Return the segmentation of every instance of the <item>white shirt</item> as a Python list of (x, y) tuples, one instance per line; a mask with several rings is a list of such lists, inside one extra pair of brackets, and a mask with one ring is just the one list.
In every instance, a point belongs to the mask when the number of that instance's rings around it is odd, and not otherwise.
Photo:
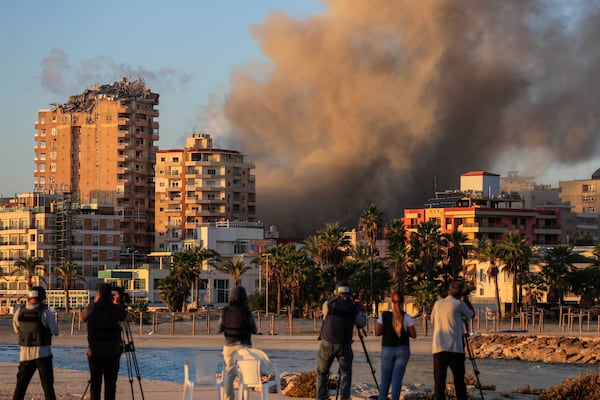
[(463, 317), (468, 319), (472, 317), (474, 313), (464, 302), (449, 295), (447, 297), (436, 301), (432, 310), (431, 319), (434, 329), (432, 347), (432, 353), (446, 352), (464, 353), (463, 344), (464, 322)]
[[(20, 361), (29, 361), (51, 356), (51, 346), (47, 346), (20, 346)], [(51, 334), (55, 336), (59, 335), (59, 328), (51, 311), (47, 308), (42, 312), (41, 321), (43, 325), (49, 328)], [(13, 330), (18, 335), (20, 331), (18, 317), (22, 307), (18, 307), (13, 316)], [(36, 309), (41, 305), (37, 304), (32, 305), (28, 304), (24, 307), (28, 309)]]

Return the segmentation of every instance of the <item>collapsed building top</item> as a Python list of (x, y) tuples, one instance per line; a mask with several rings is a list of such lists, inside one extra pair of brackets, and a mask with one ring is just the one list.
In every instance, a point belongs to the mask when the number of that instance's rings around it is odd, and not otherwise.
[(107, 99), (111, 100), (122, 99), (145, 99), (152, 100), (158, 103), (159, 94), (153, 93), (145, 85), (144, 79), (139, 78), (129, 82), (126, 78), (121, 78), (120, 82), (115, 82), (99, 86), (98, 82), (93, 88), (84, 90), (81, 94), (70, 96), (68, 102), (64, 104), (55, 105), (64, 112), (84, 112), (92, 109), (96, 101), (100, 99)]

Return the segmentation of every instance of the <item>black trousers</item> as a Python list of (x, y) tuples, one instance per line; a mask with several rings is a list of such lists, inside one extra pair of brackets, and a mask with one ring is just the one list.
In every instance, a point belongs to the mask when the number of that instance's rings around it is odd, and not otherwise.
[(467, 400), (465, 377), (465, 353), (445, 352), (433, 353), (434, 368), (435, 394), (435, 400), (445, 400), (445, 390), (448, 366), (451, 370), (453, 375), (457, 400)]
[(101, 391), (102, 381), (104, 377), (104, 400), (115, 400), (116, 394), (116, 384), (118, 376), (120, 357), (120, 355), (107, 357), (88, 356), (88, 361), (90, 373), (90, 400), (101, 400)]
[(56, 400), (56, 397), (53, 385), (54, 385), (54, 381), (52, 360), (52, 356), (41, 358), (34, 360), (20, 362), (17, 377), (17, 385), (13, 396), (13, 400), (23, 400), (25, 396), (28, 386), (36, 370), (39, 372), (40, 379), (46, 400)]

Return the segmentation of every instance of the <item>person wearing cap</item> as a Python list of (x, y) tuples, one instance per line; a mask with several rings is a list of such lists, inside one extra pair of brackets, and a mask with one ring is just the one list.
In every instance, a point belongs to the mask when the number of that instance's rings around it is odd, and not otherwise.
[(449, 286), (448, 295), (444, 298), (437, 300), (432, 308), (431, 319), (433, 326), (432, 350), (434, 365), (434, 391), (436, 400), (444, 400), (446, 396), (445, 391), (448, 366), (452, 371), (457, 400), (467, 400), (466, 386), (464, 378), (465, 374), (465, 357), (463, 343), (464, 326), (468, 319), (472, 318), (474, 314), (473, 306), (464, 294), (464, 284), (460, 281), (452, 281)]
[(88, 363), (90, 374), (90, 400), (100, 400), (102, 382), (104, 378), (104, 400), (114, 400), (116, 395), (116, 387), (120, 361), (122, 337), (121, 322), (133, 320), (123, 306), (113, 303), (112, 287), (108, 284), (100, 284), (98, 288), (98, 293), (94, 302), (89, 305), (80, 318), (87, 323), (88, 341)]
[(219, 324), (219, 333), (223, 332), (225, 339), (225, 344), (223, 349), (224, 365), (223, 381), (224, 391), (224, 400), (233, 400), (234, 396), (234, 389), (233, 384), (235, 377), (235, 366), (233, 362), (233, 356), (234, 352), (243, 347), (252, 347), (251, 335), (257, 333), (257, 328), (252, 314), (247, 304), (248, 300), (245, 288), (241, 286), (236, 286), (231, 291), (229, 297), (229, 304), (223, 308)]
[(45, 289), (39, 286), (33, 286), (28, 293), (28, 301), (26, 305), (17, 309), (13, 317), (13, 328), (19, 338), (20, 352), (16, 387), (13, 396), (13, 400), (20, 400), (24, 399), (28, 386), (36, 370), (38, 371), (44, 394), (46, 400), (55, 400), (54, 381), (51, 347), (51, 337), (59, 335), (59, 329), (53, 314), (45, 305), (46, 293)]
[(354, 302), (351, 293), (351, 288), (347, 282), (339, 282), (334, 290), (335, 297), (325, 302), (322, 307), (324, 319), (319, 337), (320, 343), (318, 354), (317, 379), (317, 400), (324, 400), (329, 399), (328, 385), (330, 369), (334, 359), (338, 360), (340, 377), (340, 392), (342, 400), (350, 399), (351, 390), (353, 354), (352, 347), (352, 337), (355, 324), (359, 329), (366, 326), (366, 316)]

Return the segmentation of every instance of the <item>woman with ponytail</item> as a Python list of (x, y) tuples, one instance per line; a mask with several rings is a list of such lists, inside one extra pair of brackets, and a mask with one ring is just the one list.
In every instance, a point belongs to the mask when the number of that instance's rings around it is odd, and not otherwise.
[(375, 328), (375, 336), (382, 336), (381, 365), (381, 379), (379, 395), (379, 400), (386, 400), (391, 385), (392, 396), (391, 400), (399, 400), (401, 395), (403, 379), (410, 356), (409, 338), (416, 338), (416, 330), (412, 317), (403, 310), (403, 306), (404, 298), (403, 294), (397, 291), (392, 296), (392, 311), (383, 311), (380, 315)]

